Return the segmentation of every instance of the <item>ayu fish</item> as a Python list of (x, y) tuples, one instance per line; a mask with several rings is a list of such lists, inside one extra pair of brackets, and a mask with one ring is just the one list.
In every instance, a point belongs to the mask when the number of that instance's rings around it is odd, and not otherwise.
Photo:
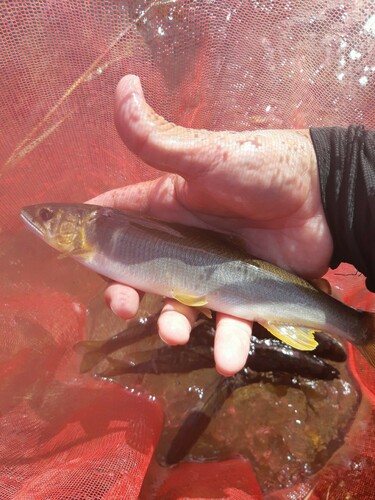
[(250, 256), (243, 250), (229, 242), (224, 236), (214, 232), (161, 221), (114, 209), (86, 204), (44, 204), (26, 207), (20, 212), (25, 224), (48, 244), (66, 256), (70, 256), (89, 268), (110, 279), (133, 287), (139, 290), (173, 298), (187, 305), (228, 314), (237, 317), (258, 322), (276, 337), (297, 349), (312, 350), (317, 346), (313, 331), (322, 331), (349, 341), (357, 346), (375, 368), (375, 315), (351, 308), (319, 290), (303, 279), (272, 264)]

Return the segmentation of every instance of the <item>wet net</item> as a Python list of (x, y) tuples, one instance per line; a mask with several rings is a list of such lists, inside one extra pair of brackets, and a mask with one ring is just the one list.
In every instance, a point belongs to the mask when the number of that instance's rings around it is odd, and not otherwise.
[[(71, 347), (86, 336), (88, 303), (102, 290), (101, 280), (72, 262), (60, 261), (22, 228), (18, 213), (22, 206), (47, 201), (83, 201), (105, 190), (158, 176), (159, 172), (146, 165), (124, 147), (115, 129), (113, 119), (114, 89), (122, 76), (132, 72), (140, 77), (148, 103), (168, 120), (184, 126), (214, 130), (248, 130), (358, 124), (375, 128), (375, 7), (370, 0), (335, 1), (245, 0), (3, 0), (0, 4), (0, 368), (0, 498), (137, 498), (141, 494), (145, 498), (262, 498), (261, 489), (249, 461), (236, 458), (216, 463), (182, 464), (167, 472), (154, 469), (151, 461), (164, 423), (161, 405), (147, 396), (79, 373), (79, 360)], [(357, 352), (349, 350), (349, 365), (362, 393), (361, 403), (344, 443), (319, 471), (264, 491), (268, 498), (318, 499), (375, 498), (375, 376)], [(370, 310), (375, 304), (360, 277), (331, 274), (345, 301)]]

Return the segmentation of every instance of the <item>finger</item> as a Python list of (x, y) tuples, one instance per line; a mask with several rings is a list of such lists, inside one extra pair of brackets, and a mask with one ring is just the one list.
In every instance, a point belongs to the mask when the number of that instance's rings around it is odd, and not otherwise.
[(232, 376), (241, 370), (245, 365), (247, 359), (250, 346), (250, 342), (252, 329), (252, 323), (244, 320), (221, 314), (217, 314), (217, 325), (214, 346), (214, 354), (217, 372), (225, 376)]
[(138, 311), (140, 298), (138, 293), (134, 289), (124, 285), (118, 283), (109, 285), (104, 294), (104, 297), (107, 304), (116, 315), (125, 320), (134, 317)]
[[(183, 203), (199, 211), (212, 211), (212, 197), (220, 201), (214, 209), (216, 215), (224, 208), (224, 213), (240, 214), (250, 218), (259, 218), (259, 213), (268, 213), (270, 201), (287, 191), (287, 201), (291, 200), (289, 190), (284, 187), (290, 184), (283, 181), (288, 168), (284, 168), (280, 158), (290, 157), (285, 152), (290, 131), (270, 131), (236, 132), (199, 130), (182, 127), (168, 122), (154, 111), (145, 101), (139, 78), (133, 75), (128, 75), (119, 82), (116, 92), (115, 107), (115, 120), (118, 131), (126, 146), (150, 165), (158, 169), (176, 174), (188, 181), (180, 185), (179, 196)], [(231, 192), (235, 192), (235, 203), (232, 197), (227, 195)], [(267, 198), (264, 194), (264, 189), (270, 192)], [(277, 205), (284, 206), (281, 202)]]
[[(184, 177), (194, 177), (202, 171), (226, 158), (228, 153), (223, 141), (226, 136), (224, 133), (184, 128), (168, 122), (158, 114), (146, 103), (139, 78), (133, 75), (128, 75), (121, 79), (116, 90), (115, 109), (115, 121), (119, 134), (128, 148), (138, 155), (145, 161), (154, 167), (164, 171), (178, 173)], [(233, 146), (231, 139), (229, 144)]]
[(179, 345), (186, 344), (190, 337), (190, 333), (198, 315), (198, 311), (173, 300), (167, 300), (163, 308), (158, 321), (159, 335), (163, 341), (170, 345)]

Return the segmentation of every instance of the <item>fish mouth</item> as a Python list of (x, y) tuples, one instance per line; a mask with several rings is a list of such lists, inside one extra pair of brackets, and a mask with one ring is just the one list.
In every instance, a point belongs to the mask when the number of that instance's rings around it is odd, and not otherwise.
[(20, 214), (21, 218), (25, 224), (28, 229), (29, 229), (37, 235), (41, 237), (43, 236), (43, 232), (37, 224), (33, 219), (32, 215), (25, 209), (21, 209)]

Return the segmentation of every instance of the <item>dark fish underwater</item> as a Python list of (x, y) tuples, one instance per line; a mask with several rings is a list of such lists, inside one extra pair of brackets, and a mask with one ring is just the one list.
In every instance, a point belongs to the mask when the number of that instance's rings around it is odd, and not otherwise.
[[(339, 370), (329, 362), (339, 363), (346, 361), (346, 354), (340, 342), (319, 332), (319, 345), (314, 353), (299, 351), (270, 336), (269, 332), (255, 324), (251, 346), (245, 368), (233, 377), (217, 376), (215, 380), (206, 390), (204, 399), (194, 406), (183, 420), (165, 454), (160, 458), (163, 464), (170, 465), (180, 462), (189, 452), (227, 400), (237, 389), (253, 384), (266, 383), (296, 387), (305, 380), (319, 380), (332, 381), (340, 376)], [(76, 351), (82, 355), (81, 371), (85, 372), (94, 369), (94, 373), (98, 376), (111, 379), (129, 374), (181, 374), (209, 368), (214, 369), (213, 349), (215, 329), (214, 319), (200, 318), (192, 331), (189, 343), (183, 346), (164, 346), (152, 349), (132, 351), (128, 349), (131, 345), (157, 333), (157, 313), (152, 315), (131, 320), (128, 328), (105, 341), (83, 341), (76, 345)], [(111, 355), (123, 348), (127, 348), (126, 355), (121, 359), (114, 359)], [(105, 360), (106, 368), (100, 368)]]

